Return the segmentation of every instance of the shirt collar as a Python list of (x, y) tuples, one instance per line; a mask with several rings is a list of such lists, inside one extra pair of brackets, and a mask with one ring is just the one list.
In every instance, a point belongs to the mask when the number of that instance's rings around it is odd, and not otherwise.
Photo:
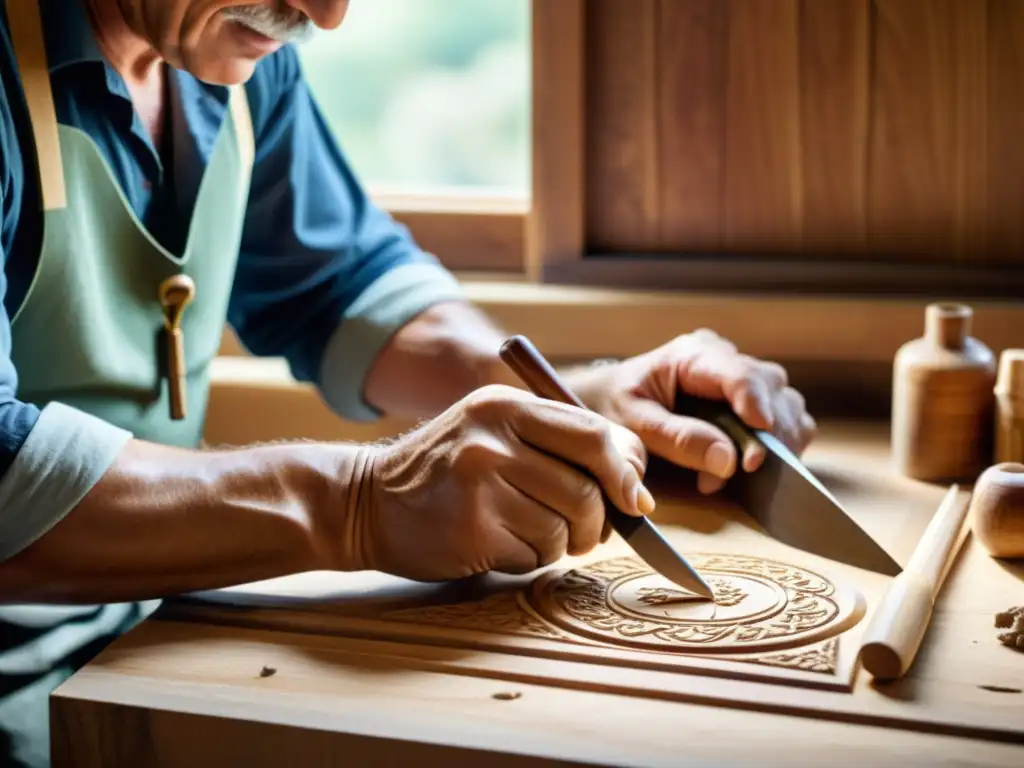
[(95, 39), (81, 0), (39, 0), (49, 67), (51, 73), (68, 65), (93, 61), (103, 61), (103, 56)]

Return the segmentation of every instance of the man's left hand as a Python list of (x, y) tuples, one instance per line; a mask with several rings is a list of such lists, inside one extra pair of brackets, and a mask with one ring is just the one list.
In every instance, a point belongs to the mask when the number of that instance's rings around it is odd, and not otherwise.
[(735, 445), (720, 429), (704, 421), (672, 413), (677, 393), (727, 402), (748, 427), (770, 431), (799, 456), (817, 433), (814, 419), (807, 413), (803, 396), (789, 385), (787, 371), (780, 365), (741, 354), (733, 343), (705, 329), (677, 337), (659, 348), (615, 364), (580, 371), (568, 377), (568, 384), (588, 407), (638, 434), (651, 453), (698, 473), (698, 489), (705, 494), (716, 493), (735, 472), (742, 458), (742, 470), (755, 471), (765, 459), (764, 447), (754, 442), (744, 457), (738, 457)]

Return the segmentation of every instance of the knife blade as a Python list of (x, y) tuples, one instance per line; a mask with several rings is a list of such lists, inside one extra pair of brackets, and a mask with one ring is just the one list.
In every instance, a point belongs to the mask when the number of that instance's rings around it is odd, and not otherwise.
[[(634, 517), (619, 510), (606, 494), (602, 494), (607, 522), (653, 570), (680, 587), (708, 600), (714, 600), (713, 591), (698, 573), (668, 541), (646, 516)], [(536, 396), (588, 409), (562, 381), (554, 369), (528, 339), (517, 334), (505, 341), (500, 350), (500, 358)]]
[(646, 517), (635, 517), (625, 514), (615, 507), (609, 499), (605, 496), (605, 512), (611, 526), (652, 570), (684, 589), (709, 600), (714, 600), (713, 591), (689, 563), (664, 537), (656, 526)]
[(766, 449), (766, 457), (761, 467), (750, 474), (739, 469), (729, 484), (745, 511), (753, 517), (776, 539), (793, 547), (836, 561), (891, 576), (897, 575), (903, 570), (899, 563), (852, 518), (834, 495), (785, 444), (768, 431), (747, 427), (726, 403), (682, 395), (677, 400), (675, 412), (712, 423), (726, 433), (735, 444), (741, 458), (752, 440), (758, 441)]

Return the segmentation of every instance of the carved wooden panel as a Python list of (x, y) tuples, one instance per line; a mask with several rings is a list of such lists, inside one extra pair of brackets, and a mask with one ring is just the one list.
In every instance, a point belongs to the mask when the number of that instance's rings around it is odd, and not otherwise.
[(955, 265), (966, 262), (986, 266), (1020, 264), (1024, 253), (1024, 143), (1019, 142), (1024, 119), (1022, 51), (1024, 47), (1024, 4), (1017, 0), (590, 0), (586, 3), (585, 246), (590, 253), (719, 253)]
[(807, 570), (776, 561), (756, 557), (700, 553), (687, 558), (701, 572), (715, 593), (714, 603), (693, 599), (634, 557), (606, 560), (564, 572), (548, 572), (532, 584), (529, 601), (541, 617), (575, 635), (586, 636), (604, 643), (654, 651), (702, 654), (750, 654), (803, 646), (835, 636), (864, 616), (864, 600), (854, 588), (839, 585)]
[[(381, 621), (470, 632), (493, 636), (538, 638), (615, 653), (616, 648), (638, 652), (629, 662), (691, 671), (695, 669), (746, 676), (748, 664), (815, 675), (817, 680), (767, 671), (763, 675), (775, 682), (819, 683), (849, 691), (851, 670), (848, 654), (840, 660), (841, 635), (862, 622), (867, 604), (861, 592), (853, 586), (779, 560), (726, 553), (687, 553), (687, 558), (713, 588), (716, 600), (711, 604), (678, 589), (634, 556), (619, 556), (582, 564), (576, 568), (547, 570), (517, 592), (502, 591), (479, 600), (401, 609), (380, 614)], [(488, 640), (477, 638), (476, 642), (488, 647)]]
[[(585, 557), (566, 559), (538, 573), (512, 577), (495, 574), (454, 583), (426, 584), (372, 572), (346, 573), (315, 572), (200, 594), (166, 603), (159, 618), (130, 633), (93, 664), (89, 685), (57, 695), (90, 703), (117, 700), (155, 711), (181, 710), (182, 692), (192, 690), (196, 700), (225, 703), (230, 715), (253, 721), (262, 733), (270, 707), (277, 707), (291, 723), (303, 702), (309, 708), (311, 729), (346, 720), (330, 698), (380, 707), (379, 692), (392, 686), (400, 711), (382, 719), (396, 739), (408, 739), (408, 708), (420, 705), (430, 712), (431, 735), (449, 744), (467, 732), (465, 717), (448, 717), (443, 704), (456, 702), (483, 726), (527, 727), (530, 734), (567, 734), (589, 742), (591, 735), (563, 717), (566, 705), (587, 719), (622, 726), (597, 735), (601, 747), (623, 744), (631, 758), (617, 761), (602, 751), (603, 762), (638, 762), (638, 746), (660, 738), (621, 719), (659, 701), (688, 705), (649, 721), (688, 723), (696, 737), (722, 730), (691, 713), (702, 710), (720, 712), (737, 734), (764, 730), (763, 713), (791, 715), (776, 741), (787, 744), (815, 720), (870, 724), (886, 743), (899, 741), (895, 729), (1024, 743), (1019, 690), (1024, 688), (1020, 654), (999, 644), (992, 617), (1013, 603), (1005, 597), (1021, 587), (1022, 569), (988, 557), (969, 536), (944, 586), (921, 650), (904, 680), (879, 686), (854, 665), (862, 636), (892, 579), (790, 548), (768, 536), (728, 498), (700, 496), (688, 480), (647, 478), (659, 504), (655, 517), (665, 536), (717, 586), (716, 606), (690, 605), (636, 563), (635, 554), (616, 536)], [(825, 425), (804, 459), (862, 525), (905, 564), (944, 495), (946, 488), (904, 479), (891, 467), (885, 424)], [(770, 642), (748, 653), (730, 649), (727, 636), (700, 645), (677, 635), (670, 644), (649, 648), (622, 633), (621, 613), (640, 613), (639, 624), (708, 624), (711, 610), (736, 636), (753, 626), (770, 627), (758, 640)], [(574, 626), (557, 607), (580, 593), (611, 594), (611, 631), (589, 620)], [(164, 689), (123, 700), (134, 680)], [(561, 695), (600, 693), (576, 711)], [(798, 623), (785, 619), (786, 608), (807, 606)], [(566, 757), (549, 743), (537, 748), (547, 759)], [(779, 605), (785, 592), (785, 607), (771, 619), (769, 604)], [(524, 695), (496, 702), (496, 693), (510, 691)], [(469, 695), (463, 685), (478, 684), (483, 696)], [(266, 665), (277, 671), (268, 678), (260, 675)]]

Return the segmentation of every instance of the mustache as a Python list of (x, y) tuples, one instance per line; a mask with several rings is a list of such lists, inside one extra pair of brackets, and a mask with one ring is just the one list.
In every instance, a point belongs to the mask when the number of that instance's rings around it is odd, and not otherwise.
[(249, 28), (257, 33), (283, 44), (303, 42), (311, 37), (314, 32), (314, 25), (306, 15), (294, 9), (286, 7), (273, 7), (265, 5), (252, 5), (250, 6), (235, 6), (224, 9), (223, 13), (226, 18)]

